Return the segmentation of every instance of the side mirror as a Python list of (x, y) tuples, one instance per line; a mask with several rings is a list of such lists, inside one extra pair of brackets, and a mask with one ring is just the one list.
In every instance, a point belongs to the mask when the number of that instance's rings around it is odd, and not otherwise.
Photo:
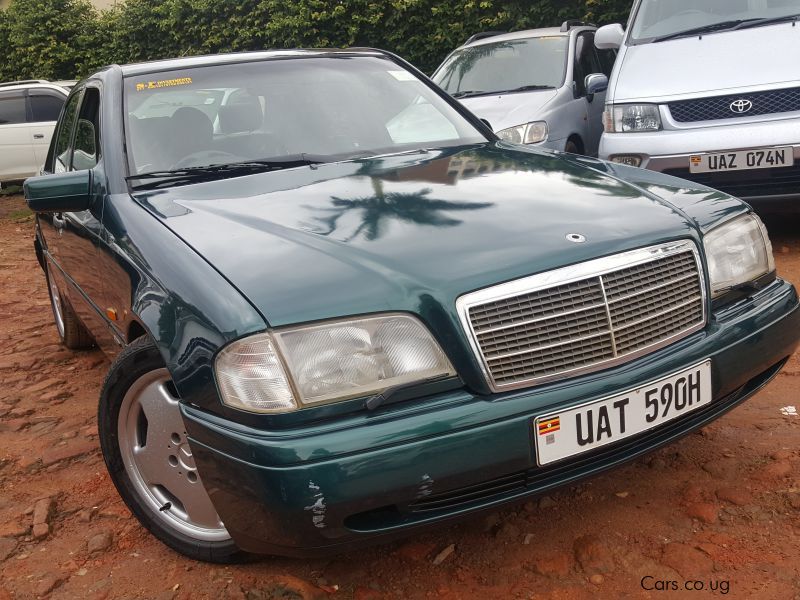
[(594, 98), (594, 94), (605, 92), (608, 87), (608, 77), (604, 74), (596, 73), (586, 76), (585, 81), (585, 86), (587, 99), (590, 103)]
[(23, 185), (25, 198), (29, 208), (35, 212), (77, 212), (87, 210), (91, 205), (92, 171), (84, 170), (28, 178)]
[(611, 24), (599, 28), (595, 34), (595, 46), (599, 49), (619, 49), (622, 45), (625, 33), (625, 32), (621, 24)]

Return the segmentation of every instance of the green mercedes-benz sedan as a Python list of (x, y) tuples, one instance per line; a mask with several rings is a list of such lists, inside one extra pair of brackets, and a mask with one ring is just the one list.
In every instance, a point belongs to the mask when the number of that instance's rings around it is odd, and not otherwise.
[(339, 551), (515, 502), (608, 469), (680, 438), (737, 406), (773, 378), (798, 344), (800, 321), (796, 290), (776, 276), (768, 233), (748, 205), (721, 192), (657, 173), (500, 141), (484, 124), (407, 63), (381, 50), (283, 51), (211, 56), (105, 68), (77, 85), (66, 102), (42, 174), (25, 182), (26, 201), (37, 214), (35, 249), (46, 276), (58, 333), (70, 349), (98, 345), (114, 358), (99, 401), (99, 432), (106, 465), (121, 496), (142, 524), (170, 547), (197, 559), (226, 562), (254, 553), (310, 555)]

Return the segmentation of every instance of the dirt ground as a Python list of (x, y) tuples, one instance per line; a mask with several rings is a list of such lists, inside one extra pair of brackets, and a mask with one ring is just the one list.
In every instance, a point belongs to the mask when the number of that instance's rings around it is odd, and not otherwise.
[[(557, 494), (400, 542), (324, 560), (306, 561), (267, 557), (245, 566), (221, 567), (188, 561), (158, 543), (130, 516), (107, 477), (97, 443), (95, 412), (100, 386), (109, 363), (99, 351), (74, 353), (60, 347), (52, 320), (45, 283), (32, 249), (33, 220), (19, 197), (0, 197), (0, 600), (24, 598), (245, 598), (249, 600), (307, 598), (354, 599), (403, 598), (699, 598), (716, 596), (800, 600), (800, 417), (782, 414), (781, 407), (800, 407), (800, 360), (796, 355), (770, 387), (713, 425), (649, 457)], [(769, 219), (780, 275), (800, 285), (800, 219)]]

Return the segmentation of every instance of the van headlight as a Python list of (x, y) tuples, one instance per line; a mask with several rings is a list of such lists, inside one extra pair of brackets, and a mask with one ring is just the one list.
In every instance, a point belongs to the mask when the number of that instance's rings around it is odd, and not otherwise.
[(703, 241), (708, 264), (712, 299), (737, 286), (754, 280), (775, 270), (775, 265), (772, 247), (766, 228), (758, 216), (751, 213), (729, 221), (706, 234)]
[(417, 319), (409, 315), (390, 314), (330, 322), (257, 334), (231, 343), (218, 354), (215, 363), (216, 377), (223, 403), (232, 407), (256, 413), (283, 413), (348, 399), (376, 394), (389, 388), (437, 377), (456, 375), (452, 365), (430, 333)]
[(537, 121), (508, 128), (497, 132), (498, 137), (505, 141), (517, 144), (530, 144), (542, 142), (548, 138), (548, 127), (546, 121)]
[(662, 129), (662, 124), (658, 105), (652, 104), (620, 104), (616, 105), (607, 105), (603, 116), (604, 120), (604, 130), (608, 133), (629, 133), (658, 131)]

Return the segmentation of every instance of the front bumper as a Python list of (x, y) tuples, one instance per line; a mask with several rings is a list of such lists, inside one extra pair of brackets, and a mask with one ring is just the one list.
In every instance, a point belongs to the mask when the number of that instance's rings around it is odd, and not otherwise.
[(564, 152), (566, 146), (567, 138), (555, 139), (550, 139), (549, 137), (545, 141), (535, 144), (531, 145), (535, 147)]
[[(215, 506), (237, 544), (245, 551), (301, 556), (327, 554), (368, 542), (384, 540), (423, 526), (456, 518), (544, 492), (626, 462), (695, 430), (739, 404), (775, 375), (799, 342), (800, 316), (797, 293), (791, 285), (779, 280), (753, 296), (715, 313), (706, 329), (650, 355), (609, 370), (517, 392), (480, 397), (461, 390), (345, 418), (311, 424), (299, 429), (264, 432), (235, 424), (183, 404), (182, 411), (197, 465)], [(650, 431), (547, 468), (537, 468), (531, 436), (531, 417), (558, 408), (565, 408), (610, 395), (679, 370), (711, 357), (714, 401), (709, 406)]]
[[(672, 128), (650, 133), (620, 134), (604, 133), (601, 139), (599, 157), (608, 161), (618, 156), (633, 155), (641, 157), (641, 167), (687, 179), (725, 192), (729, 194), (749, 201), (772, 200), (800, 200), (800, 118), (729, 124), (709, 123), (707, 127)], [(703, 153), (737, 151), (750, 149), (778, 147), (790, 146), (794, 148), (795, 167), (771, 169), (761, 169), (712, 174), (690, 174), (689, 169), (689, 156)], [(670, 127), (675, 127), (675, 123), (666, 123)]]

